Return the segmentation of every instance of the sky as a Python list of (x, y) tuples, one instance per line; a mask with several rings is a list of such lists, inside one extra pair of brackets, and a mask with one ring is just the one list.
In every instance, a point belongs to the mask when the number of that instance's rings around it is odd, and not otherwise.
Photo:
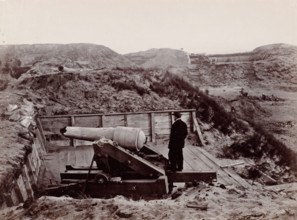
[(64, 44), (73, 43), (91, 43), (105, 46), (121, 54), (143, 51), (153, 48), (164, 48), (181, 49), (190, 53), (229, 53), (250, 51), (260, 46), (276, 43), (285, 43), (297, 46), (297, 0), (0, 0), (0, 45), (15, 44), (60, 43)]

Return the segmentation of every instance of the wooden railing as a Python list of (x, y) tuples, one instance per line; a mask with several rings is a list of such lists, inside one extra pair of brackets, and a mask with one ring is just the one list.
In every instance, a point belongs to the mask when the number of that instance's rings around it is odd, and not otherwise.
[(60, 129), (66, 126), (89, 127), (108, 127), (125, 126), (141, 128), (144, 132), (149, 141), (155, 142), (156, 138), (167, 136), (170, 134), (171, 125), (174, 123), (173, 112), (181, 112), (183, 121), (187, 124), (189, 131), (197, 131), (198, 124), (194, 123), (194, 119), (196, 119), (195, 109), (186, 109), (184, 110), (175, 110), (157, 111), (126, 113), (95, 114), (64, 115), (48, 116), (39, 116), (40, 126), (45, 138), (45, 142), (58, 146), (73, 146), (84, 145), (89, 143), (85, 141), (66, 138), (60, 134)]

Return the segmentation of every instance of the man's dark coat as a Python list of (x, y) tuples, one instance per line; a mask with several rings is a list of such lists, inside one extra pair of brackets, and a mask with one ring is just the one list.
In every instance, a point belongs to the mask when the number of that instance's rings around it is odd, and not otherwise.
[(173, 124), (171, 130), (170, 138), (169, 143), (168, 149), (179, 149), (184, 148), (185, 142), (186, 141), (184, 141), (188, 133), (187, 128), (187, 127), (186, 123), (181, 120), (182, 119), (177, 119)]
[(187, 130), (187, 125), (180, 118), (176, 120), (172, 126), (171, 131), (169, 143), (169, 151), (168, 155), (170, 163), (170, 168), (173, 172), (178, 171), (182, 171), (183, 169), (183, 151), (182, 153), (185, 143), (185, 139), (188, 133)]

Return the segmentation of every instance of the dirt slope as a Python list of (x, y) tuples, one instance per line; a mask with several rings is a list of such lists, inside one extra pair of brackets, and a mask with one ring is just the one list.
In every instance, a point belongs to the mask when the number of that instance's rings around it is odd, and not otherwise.
[(293, 193), (297, 185), (284, 185), (278, 188), (269, 188), (255, 187), (249, 191), (238, 188), (232, 187), (225, 188), (216, 183), (214, 186), (203, 184), (185, 189), (179, 189), (184, 193), (180, 197), (146, 201), (144, 200), (134, 201), (121, 196), (118, 196), (112, 199), (86, 199), (80, 200), (67, 197), (42, 197), (35, 201), (30, 205), (27, 204), (0, 211), (0, 216), (5, 219), (67, 219), (71, 220), (90, 219), (186, 219), (262, 219), (266, 220), (279, 219), (285, 219), (292, 220), (297, 218), (296, 204), (296, 194)]
[(34, 45), (16, 45), (0, 46), (0, 53), (1, 69), (3, 73), (9, 72), (18, 77), (23, 73), (27, 72), (32, 75), (37, 74), (47, 74), (58, 71), (58, 66), (62, 66), (71, 70), (76, 69), (97, 69), (117, 67), (128, 67), (133, 65), (128, 59), (121, 55), (104, 46), (99, 45), (87, 44), (38, 44)]
[(226, 101), (220, 100), (227, 111), (231, 111), (239, 117), (262, 126), (268, 131), (274, 134), (275, 137), (297, 152), (296, 146), (297, 140), (297, 122), (296, 118), (297, 112), (297, 101), (296, 97), (297, 85), (297, 47), (292, 45), (280, 44), (273, 44), (260, 47), (252, 51), (251, 55), (250, 62), (238, 62), (212, 63), (204, 56), (204, 62), (200, 62), (198, 66), (192, 68), (189, 72), (189, 76), (200, 88), (208, 91), (211, 95), (225, 99)]
[(137, 65), (144, 68), (160, 68), (165, 69), (172, 66), (177, 67), (185, 67), (189, 64), (189, 59), (186, 53), (180, 50), (176, 50), (164, 48), (160, 49), (152, 49), (145, 51), (134, 53), (125, 54), (124, 56), (133, 62)]

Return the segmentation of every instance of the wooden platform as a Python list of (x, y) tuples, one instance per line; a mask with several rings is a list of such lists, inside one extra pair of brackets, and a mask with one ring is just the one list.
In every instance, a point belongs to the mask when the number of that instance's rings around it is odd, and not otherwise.
[[(249, 188), (250, 184), (242, 178), (232, 170), (226, 166), (225, 168), (221, 166), (216, 158), (208, 153), (207, 151), (200, 147), (190, 145), (186, 145), (183, 151), (184, 159), (184, 171), (191, 171), (193, 170), (198, 171), (217, 171), (217, 182), (226, 185), (240, 186), (244, 188)], [(162, 155), (168, 158), (168, 151), (167, 147), (157, 148), (157, 149)]]
[[(249, 188), (251, 186), (237, 174), (229, 168), (225, 168), (221, 167), (217, 159), (211, 155), (202, 148), (195, 146), (188, 145), (183, 149), (184, 159), (184, 171), (199, 171), (204, 172), (213, 171), (217, 172), (217, 182), (226, 185), (240, 186), (245, 188)], [(56, 152), (49, 153), (45, 158), (46, 168), (46, 172), (41, 181), (45, 183), (60, 183), (60, 173), (65, 171), (65, 166), (69, 164), (75, 167), (84, 166), (90, 166), (93, 155), (93, 146), (81, 146), (75, 148), (71, 147), (63, 148)], [(168, 158), (168, 148), (164, 144), (153, 148), (165, 157)]]

